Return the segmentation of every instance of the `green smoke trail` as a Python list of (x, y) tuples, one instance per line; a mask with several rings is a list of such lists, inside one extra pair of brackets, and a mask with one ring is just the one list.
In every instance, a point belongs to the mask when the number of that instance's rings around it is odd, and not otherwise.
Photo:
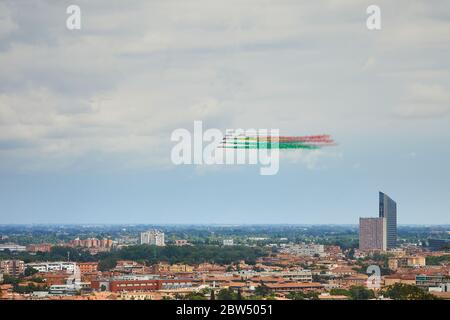
[(237, 142), (229, 142), (230, 144), (222, 146), (223, 148), (246, 149), (310, 149), (308, 150), (320, 149), (320, 146), (314, 145), (310, 145), (302, 143), (275, 143), (277, 142), (267, 143), (263, 142), (259, 143)]

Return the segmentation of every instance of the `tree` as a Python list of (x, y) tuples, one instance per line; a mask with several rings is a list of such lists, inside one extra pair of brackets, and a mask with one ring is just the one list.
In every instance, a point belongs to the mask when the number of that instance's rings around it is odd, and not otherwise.
[(39, 271), (37, 270), (36, 269), (29, 266), (28, 265), (24, 271), (24, 274), (26, 277), (31, 276), (37, 273)]
[(98, 265), (98, 269), (101, 271), (107, 271), (115, 267), (117, 263), (117, 260), (112, 257), (107, 257), (107, 258), (100, 260)]
[(286, 297), (289, 299), (294, 300), (317, 300), (318, 298), (319, 293), (317, 292), (311, 291), (313, 292), (306, 292), (296, 291), (298, 292), (291, 291), (293, 292), (289, 292)]
[(226, 289), (223, 289), (219, 291), (218, 296), (218, 300), (237, 300), (237, 296), (235, 292), (230, 288)]
[(373, 291), (363, 286), (352, 286), (348, 290), (339, 288), (331, 289), (330, 291), (330, 295), (342, 295), (347, 296), (353, 300), (366, 300), (371, 299), (375, 297), (375, 295)]
[(243, 300), (242, 295), (240, 287), (238, 290), (236, 299), (238, 300), (242, 300), (242, 298)]
[(366, 300), (373, 299), (375, 296), (374, 292), (371, 290), (363, 286), (351, 286), (349, 292), (350, 290), (350, 294), (353, 300)]
[(450, 263), (450, 256), (427, 256), (426, 259), (426, 265), (437, 265), (446, 264)]
[(206, 300), (206, 299), (205, 295), (199, 292), (191, 292), (184, 296), (184, 300)]
[(263, 297), (270, 295), (270, 290), (262, 281), (261, 284), (257, 287), (255, 289), (255, 295)]
[(396, 283), (393, 285), (389, 286), (382, 291), (382, 294), (387, 297), (396, 300), (438, 300), (440, 299), (433, 295), (414, 285), (410, 285), (401, 283)]
[(342, 295), (346, 296), (351, 297), (351, 295), (350, 291), (345, 289), (339, 288), (334, 288), (330, 290), (330, 295)]
[(210, 296), (210, 300), (216, 300), (215, 297), (215, 291), (213, 290), (211, 290)]

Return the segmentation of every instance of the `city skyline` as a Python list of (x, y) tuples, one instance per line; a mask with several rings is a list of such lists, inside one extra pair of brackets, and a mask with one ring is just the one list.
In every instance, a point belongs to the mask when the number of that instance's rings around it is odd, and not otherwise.
[[(73, 223), (158, 224), (253, 224), (356, 224), (360, 216), (376, 216), (378, 208), (372, 196), (381, 189), (402, 205), (398, 224), (450, 224), (450, 144), (450, 69), (447, 62), (450, 48), (450, 7), (446, 0), (438, 0), (429, 5), (421, 0), (379, 1), (383, 21), (381, 30), (368, 30), (366, 25), (368, 1), (325, 2), (291, 1), (254, 3), (238, 1), (212, 4), (206, 0), (181, 4), (177, 1), (135, 1), (131, 4), (107, 1), (78, 1), (82, 12), (81, 30), (69, 30), (66, 25), (68, 1), (38, 0), (32, 5), (26, 1), (1, 1), (0, 6), (0, 207), (0, 223), (5, 224), (69, 224)], [(176, 166), (171, 161), (171, 133), (181, 127), (191, 132), (195, 120), (203, 122), (204, 128), (230, 129), (255, 128), (279, 129), (282, 136), (304, 136), (328, 134), (339, 144), (318, 150), (283, 150), (279, 170), (276, 175), (261, 177), (256, 166)]]

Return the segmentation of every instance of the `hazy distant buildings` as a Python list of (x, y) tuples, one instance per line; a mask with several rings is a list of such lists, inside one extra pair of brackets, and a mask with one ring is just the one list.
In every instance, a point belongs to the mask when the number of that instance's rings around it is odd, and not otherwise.
[(379, 218), (386, 218), (386, 231), (384, 235), (384, 241), (386, 244), (387, 249), (391, 249), (396, 247), (397, 243), (397, 207), (396, 203), (389, 197), (385, 194), (379, 191)]
[(160, 246), (165, 246), (165, 242), (164, 233), (158, 230), (148, 230), (150, 231), (142, 232), (140, 235), (140, 243), (142, 244), (146, 244)]
[(281, 252), (290, 254), (298, 256), (308, 256), (310, 257), (317, 256), (321, 257), (326, 256), (324, 245), (316, 244), (297, 244), (293, 245), (287, 245), (282, 249), (280, 250)]
[(226, 246), (233, 246), (234, 244), (234, 240), (232, 239), (224, 239), (223, 241), (223, 245)]
[(397, 211), (396, 204), (393, 200), (383, 193), (379, 192), (379, 218), (370, 217), (372, 218), (360, 218), (359, 229), (359, 250), (380, 250), (385, 251), (396, 247), (397, 239)]
[(31, 244), (26, 247), (26, 250), (31, 253), (46, 252), (50, 252), (52, 247), (52, 244), (42, 243), (44, 244)]
[(24, 246), (11, 243), (7, 243), (5, 244), (0, 244), (0, 251), (7, 251), (7, 250), (11, 252), (24, 252), (26, 251), (26, 247)]
[(428, 246), (431, 251), (439, 251), (443, 250), (448, 249), (450, 248), (450, 240), (448, 239), (428, 239)]
[(104, 238), (105, 239), (89, 238), (81, 240), (78, 238), (75, 239), (70, 241), (69, 245), (74, 247), (95, 248), (112, 248), (114, 242), (110, 239)]
[(189, 240), (182, 239), (178, 239), (176, 240), (175, 241), (175, 245), (178, 246), (185, 246), (190, 245), (188, 241)]

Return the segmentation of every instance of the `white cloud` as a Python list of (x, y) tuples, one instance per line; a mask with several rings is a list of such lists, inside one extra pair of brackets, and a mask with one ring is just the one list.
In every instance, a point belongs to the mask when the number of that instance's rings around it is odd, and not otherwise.
[(448, 88), (440, 85), (428, 85), (415, 83), (409, 87), (403, 99), (403, 103), (395, 110), (396, 115), (407, 118), (428, 118), (441, 117), (447, 115), (450, 111), (450, 96)]
[[(171, 130), (181, 127), (191, 128), (193, 120), (203, 120), (207, 127), (230, 128), (279, 128), (283, 134), (301, 135), (325, 133), (335, 134), (348, 143), (362, 138), (361, 134), (377, 136), (382, 122), (393, 114), (405, 118), (442, 116), (448, 112), (448, 86), (450, 74), (442, 53), (448, 51), (449, 8), (445, 1), (437, 1), (432, 5), (439, 8), (439, 16), (421, 1), (381, 1), (383, 28), (379, 33), (369, 33), (365, 27), (366, 3), (359, 1), (326, 1), (322, 3), (307, 1), (229, 1), (220, 3), (203, 0), (189, 2), (175, 1), (135, 1), (131, 3), (104, 1), (79, 1), (82, 11), (82, 31), (70, 31), (65, 28), (65, 6), (68, 2), (41, 1), (30, 12), (28, 2), (9, 2), (0, 6), (0, 70), (0, 157), (15, 166), (54, 167), (99, 161), (126, 166), (164, 166), (169, 160), (169, 138)], [(318, 167), (326, 153), (309, 152), (296, 160), (310, 168)], [(386, 129), (393, 131), (403, 124), (399, 123)], [(444, 130), (431, 124), (428, 130)]]

